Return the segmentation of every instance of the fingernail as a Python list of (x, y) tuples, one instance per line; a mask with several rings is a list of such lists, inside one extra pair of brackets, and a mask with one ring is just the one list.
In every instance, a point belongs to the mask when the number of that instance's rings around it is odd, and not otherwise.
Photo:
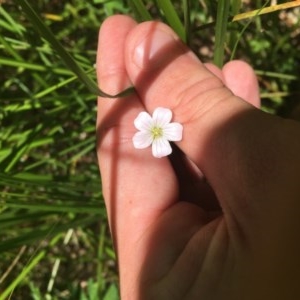
[(133, 57), (134, 62), (139, 68), (143, 68), (147, 66), (155, 67), (155, 66), (159, 65), (162, 60), (168, 55), (168, 51), (170, 51), (172, 45), (176, 41), (174, 36), (169, 33), (157, 29), (152, 33), (148, 35), (139, 43), (135, 49)]

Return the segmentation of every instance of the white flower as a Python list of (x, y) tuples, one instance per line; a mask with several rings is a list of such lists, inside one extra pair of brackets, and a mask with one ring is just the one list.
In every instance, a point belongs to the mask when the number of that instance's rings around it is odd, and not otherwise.
[(139, 149), (143, 149), (149, 147), (152, 143), (152, 153), (154, 157), (160, 158), (168, 155), (172, 153), (172, 149), (169, 141), (180, 141), (182, 137), (183, 126), (179, 123), (175, 122), (170, 122), (172, 118), (172, 114), (171, 110), (166, 108), (159, 107), (154, 110), (152, 117), (146, 112), (141, 112), (134, 121), (135, 127), (139, 130), (133, 137), (133, 143), (135, 148)]

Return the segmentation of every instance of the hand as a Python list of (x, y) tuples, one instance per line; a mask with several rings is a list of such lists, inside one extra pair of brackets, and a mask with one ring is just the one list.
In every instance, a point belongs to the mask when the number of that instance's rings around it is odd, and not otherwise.
[[(108, 93), (116, 94), (133, 84), (137, 92), (123, 99), (98, 99), (98, 155), (105, 201), (111, 230), (119, 262), (121, 296), (122, 300), (218, 299), (298, 299), (300, 251), (299, 239), (300, 217), (300, 151), (300, 124), (263, 113), (259, 109), (259, 94), (254, 72), (246, 63), (236, 61), (226, 64), (222, 71), (212, 65), (203, 65), (166, 25), (156, 22), (148, 22), (137, 25), (130, 17), (114, 16), (105, 21), (101, 27), (97, 60), (97, 71), (100, 88)], [(132, 122), (141, 111), (152, 112), (158, 106), (171, 108), (174, 121), (183, 124), (183, 139), (174, 146), (174, 153), (169, 157), (158, 159), (153, 157), (150, 149), (138, 150), (133, 147), (132, 138), (136, 130)]]

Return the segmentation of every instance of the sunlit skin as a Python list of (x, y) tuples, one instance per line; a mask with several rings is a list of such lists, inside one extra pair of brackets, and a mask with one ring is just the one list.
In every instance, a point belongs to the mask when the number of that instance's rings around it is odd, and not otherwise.
[[(121, 300), (238, 299), (300, 299), (299, 285), (300, 279), (300, 245), (299, 241), (300, 217), (300, 127), (298, 123), (271, 116), (259, 110), (259, 94), (257, 82), (253, 70), (246, 63), (235, 61), (226, 64), (222, 70), (210, 64), (204, 66), (165, 24), (154, 22), (138, 24), (127, 16), (114, 16), (105, 21), (101, 26), (97, 59), (97, 72), (100, 88), (106, 92), (116, 94), (133, 84), (137, 92), (125, 98), (115, 100), (99, 98), (97, 126), (98, 133), (98, 154), (104, 198), (119, 265)], [(159, 106), (170, 108), (174, 114), (172, 120), (183, 125), (183, 138), (171, 156), (158, 159), (152, 156), (151, 149), (135, 149), (132, 144), (132, 137), (136, 131), (133, 121), (142, 110), (151, 113)]]

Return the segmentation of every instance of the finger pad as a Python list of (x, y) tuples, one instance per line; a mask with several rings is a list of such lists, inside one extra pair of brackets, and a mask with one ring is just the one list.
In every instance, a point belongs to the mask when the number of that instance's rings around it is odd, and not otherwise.
[(256, 76), (253, 69), (246, 63), (242, 61), (237, 60), (227, 63), (223, 68), (223, 77), (226, 85), (236, 96), (240, 97), (245, 100), (249, 103), (257, 107), (260, 107), (260, 100), (258, 84)]

